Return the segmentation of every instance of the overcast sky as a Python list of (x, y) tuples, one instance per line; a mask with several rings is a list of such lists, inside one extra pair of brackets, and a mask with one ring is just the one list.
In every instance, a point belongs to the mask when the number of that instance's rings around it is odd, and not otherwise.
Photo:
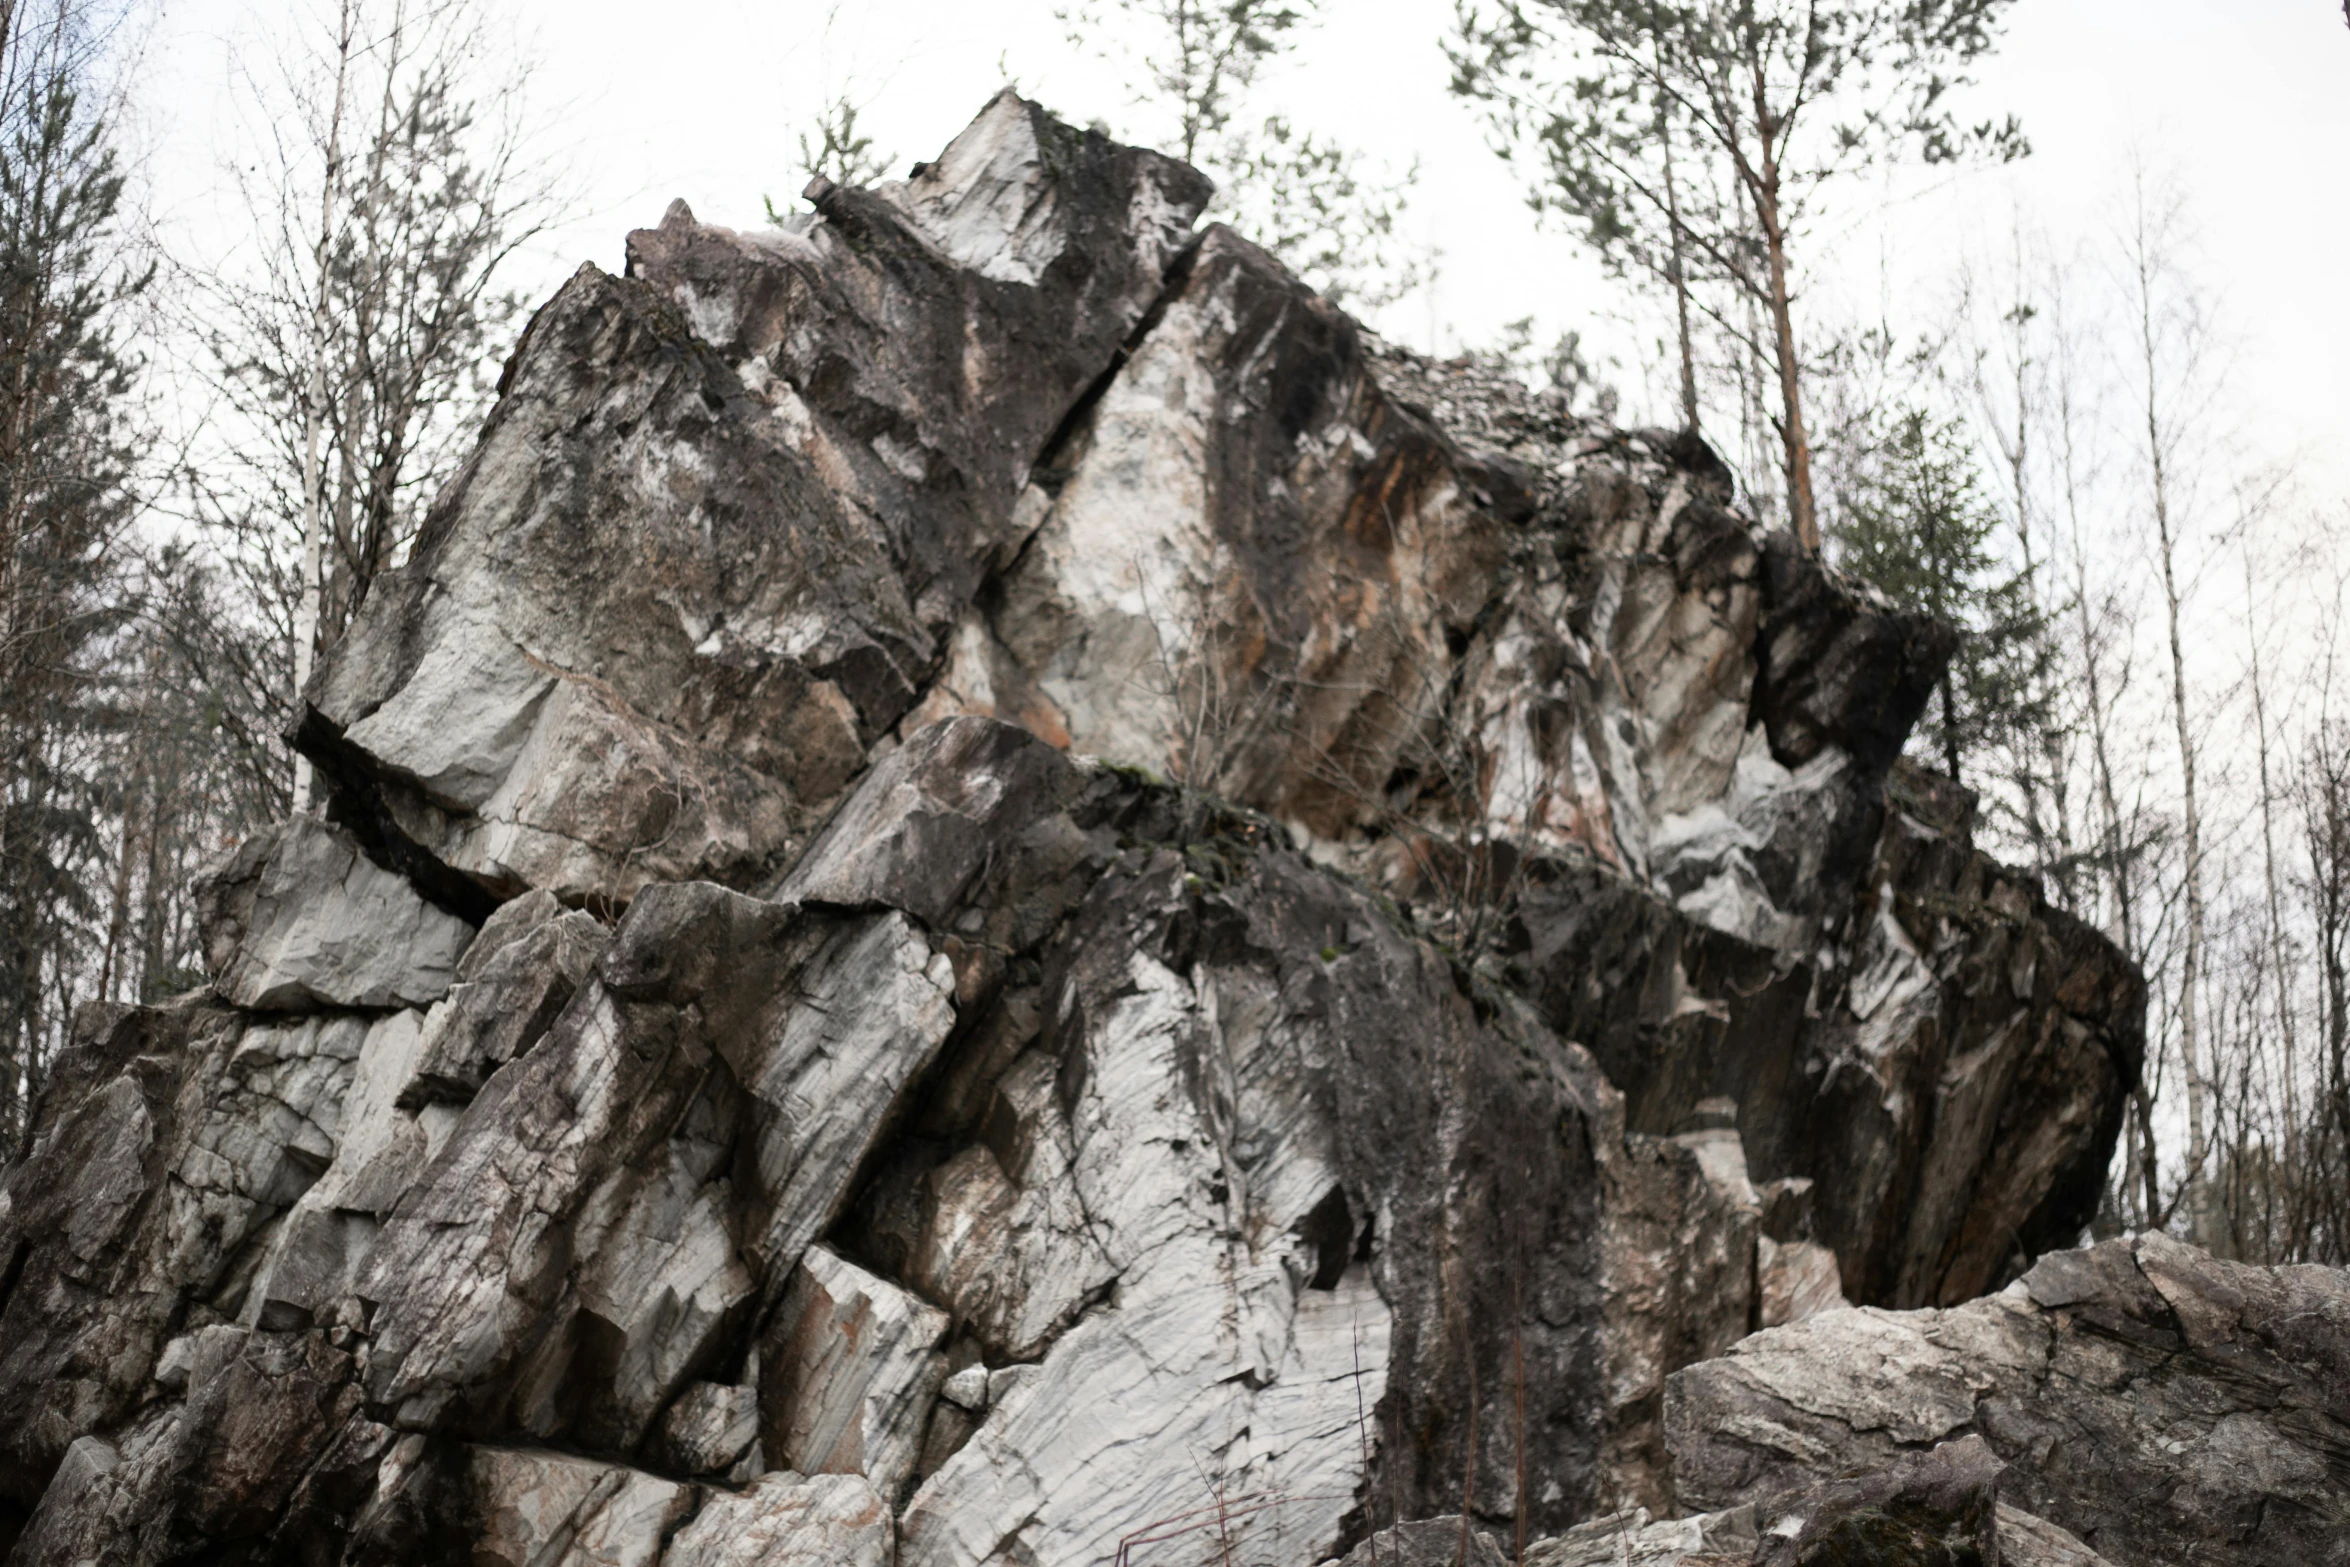
[[(2198, 272), (2214, 289), (2238, 343), (2232, 417), (2263, 456), (2298, 456), (2323, 495), (2350, 496), (2350, 33), (2337, 0), (2022, 0), (1974, 99), (1984, 109), (2019, 113), (2037, 150), (2013, 170), (1979, 173), (1894, 201), (1883, 188), (1858, 189), (1815, 239), (1815, 309), (1824, 316), (1894, 295), (1896, 311), (1925, 313), (1967, 251), (1986, 259), (2021, 218), (2064, 252), (2105, 233), (2133, 151), (2181, 180), (2202, 239)], [(706, 221), (755, 225), (765, 196), (796, 200), (794, 137), (828, 92), (847, 86), (866, 99), (875, 140), (905, 160), (934, 155), (1008, 74), (1060, 113), (1140, 138), (1151, 132), (1114, 72), (1069, 46), (1047, 0), (874, 0), (835, 8), (821, 0), (511, 1), (539, 60), (530, 92), (579, 180), (581, 211), (528, 261), (539, 294), (584, 259), (616, 268), (624, 234), (682, 195)], [(1291, 64), (1263, 80), (1259, 101), (1396, 168), (1418, 161), (1422, 175), (1409, 220), (1415, 242), (1441, 252), (1437, 282), (1376, 323), (1394, 338), (1446, 352), (1495, 340), (1504, 322), (1533, 315), (1546, 334), (1571, 327), (1625, 352), (1624, 299), (1566, 239), (1539, 231), (1470, 109), (1449, 96), (1438, 40), (1452, 17), (1451, 0), (1336, 0)], [(252, 0), (169, 0), (150, 47), (156, 174), (165, 218), (192, 233), (219, 217), (205, 193), (229, 123), (230, 47), (256, 11)]]

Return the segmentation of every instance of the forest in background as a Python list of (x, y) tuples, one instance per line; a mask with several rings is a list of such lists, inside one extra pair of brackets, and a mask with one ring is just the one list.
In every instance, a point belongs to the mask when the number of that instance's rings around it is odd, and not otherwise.
[[(2350, 695), (2343, 622), (2350, 507), (2228, 427), (2233, 338), (2188, 205), (2158, 159), (2123, 154), (2092, 238), (2058, 241), (2026, 211), (1928, 289), (1862, 314), (1809, 291), (1823, 217), (1880, 202), (1889, 168), (1956, 178), (2029, 154), (2030, 131), (1965, 92), (2013, 0), (1659, 5), (1643, 0), (1464, 0), (1444, 34), (1420, 40), (1524, 188), (1532, 220), (1573, 235), (1602, 261), (1645, 345), (1631, 367), (1525, 326), (1475, 350), (1580, 412), (1699, 429), (1738, 472), (1746, 504), (1886, 592), (1969, 633), (1912, 750), (1980, 795), (1986, 845), (2040, 875), (2050, 901), (2105, 930), (2149, 975), (2151, 1055), (2112, 1170), (2101, 1228), (2163, 1228), (2249, 1261), (2350, 1260)], [(578, 201), (558, 136), (532, 114), (528, 49), (484, 0), (329, 0), (255, 14), (232, 67), (243, 123), (204, 198), (236, 241), (209, 255), (161, 234), (133, 151), (150, 12), (136, 0), (0, 0), (0, 1140), (12, 1144), (80, 1006), (162, 999), (202, 983), (192, 879), (251, 830), (309, 803), (309, 782), (284, 740), (300, 679), (405, 551), (433, 495), (464, 456), (527, 310), (516, 260)], [(1341, 16), (1316, 0), (1094, 0), (1053, 10), (1056, 24), (1127, 86), (1135, 115), (1119, 132), (1185, 154), (1219, 180), (1218, 216), (1271, 246), (1330, 297), (1380, 320), (1406, 309), (1437, 266), (1402, 221), (1428, 168), (1385, 166), (1285, 113), (1265, 87), (1271, 67), (1305, 68)], [(800, 91), (768, 209), (780, 219), (807, 173), (868, 182), (902, 165), (870, 130), (870, 95), (846, 78)]]

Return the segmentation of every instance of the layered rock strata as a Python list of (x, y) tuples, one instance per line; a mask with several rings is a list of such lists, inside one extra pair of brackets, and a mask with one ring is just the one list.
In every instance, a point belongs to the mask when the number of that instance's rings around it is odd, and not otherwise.
[(1548, 1535), (1614, 1506), (1677, 1506), (1667, 1376), (1846, 1297), (1901, 1306), (1967, 1300), (2079, 1234), (2139, 1060), (2141, 991), (2120, 956), (1971, 847), (1964, 801), (1893, 765), (1947, 644), (1750, 523), (1702, 444), (1596, 426), (1476, 365), (1433, 365), (1381, 345), (1226, 228), (1192, 229), (1208, 187), (1185, 166), (1066, 127), (1006, 93), (934, 163), (874, 192), (812, 186), (813, 215), (754, 236), (669, 217), (631, 238), (628, 277), (582, 269), (530, 324), (477, 450), (312, 684), (300, 733), (331, 805), (243, 848), (207, 890), (212, 988), (159, 1008), (92, 1010), (0, 1192), (0, 1517), (20, 1562), (1073, 1563), (1218, 1548), (1236, 1562), (1311, 1562), (1398, 1522), (1465, 1507), (1482, 1529)]
[(2329, 1564), (2350, 1561), (2350, 1274), (2326, 1267), (2258, 1268), (2221, 1261), (2158, 1234), (2045, 1256), (2000, 1294), (1945, 1311), (1838, 1310), (1751, 1339), (1672, 1378), (1666, 1415), (1679, 1501), (1695, 1509), (1757, 1504), (1764, 1512), (1831, 1475), (1883, 1465), (1937, 1443), (1971, 1438), (2006, 1462), (2001, 1496), (2115, 1562), (2156, 1567), (2208, 1562)]

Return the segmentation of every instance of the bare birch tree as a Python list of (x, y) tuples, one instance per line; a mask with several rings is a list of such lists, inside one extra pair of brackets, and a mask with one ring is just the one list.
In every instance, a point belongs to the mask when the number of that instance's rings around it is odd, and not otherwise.
[(2194, 414), (2194, 381), (2206, 370), (2207, 330), (2196, 301), (2179, 288), (2170, 254), (2179, 240), (2177, 204), (2136, 169), (2119, 249), (2130, 322), (2148, 508), (2153, 526), (2164, 607), (2170, 682), (2170, 708), (2181, 780), (2183, 935), (2176, 1005), (2188, 1123), (2185, 1180), (2190, 1193), (2205, 1179), (2210, 1154), (2206, 1065), (2202, 1058), (2200, 997), (2208, 932), (2202, 861), (2205, 833), (2198, 788), (2199, 749), (2192, 719), (2185, 653), (2184, 611), (2190, 581), (2181, 558), (2189, 519), (2182, 510), (2182, 443)]
[[(431, 497), (459, 461), (490, 397), (495, 359), (516, 326), (523, 301), (501, 284), (518, 249), (542, 230), (556, 208), (557, 178), (526, 149), (520, 61), (483, 0), (337, 0), (264, 43), (238, 72), (254, 111), (258, 164), (238, 167), (229, 180), (251, 220), (251, 243), (218, 266), (187, 277), (193, 330), (215, 412), (212, 439), (188, 473), (195, 512), (249, 606), (233, 632), (283, 648), (271, 696), (241, 693), (242, 705), (273, 710), (265, 730), (288, 729), (316, 653), (339, 637), (381, 573), (399, 561)], [(283, 778), (294, 809), (307, 804), (298, 761), (280, 749), (252, 760)], [(211, 661), (225, 673), (248, 674), (270, 661), (219, 649)]]

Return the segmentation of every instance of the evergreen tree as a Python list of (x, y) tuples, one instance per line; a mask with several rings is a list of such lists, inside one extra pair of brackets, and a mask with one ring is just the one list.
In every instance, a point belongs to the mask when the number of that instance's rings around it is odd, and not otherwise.
[(2009, 567), (1992, 546), (2001, 522), (1981, 485), (1974, 458), (1958, 427), (1912, 408), (1895, 417), (1830, 529), (1835, 563), (1870, 582), (1902, 607), (1954, 626), (1962, 635), (1918, 736), (1951, 778), (1978, 785), (2004, 771), (1983, 766), (1985, 756), (2033, 746), (2054, 720), (2055, 642), (2035, 588), (2035, 567)]
[(136, 366), (121, 344), (123, 305), (146, 281), (125, 271), (118, 219), (124, 184), (89, 82), (102, 43), (76, 5), (0, 8), (0, 1148), (20, 1134), (27, 1101), (65, 1030), (81, 973), (112, 782), (97, 758), (122, 717), (105, 678), (110, 641), (129, 619), (126, 531), (136, 509), (132, 481), (139, 451), (128, 402)]

